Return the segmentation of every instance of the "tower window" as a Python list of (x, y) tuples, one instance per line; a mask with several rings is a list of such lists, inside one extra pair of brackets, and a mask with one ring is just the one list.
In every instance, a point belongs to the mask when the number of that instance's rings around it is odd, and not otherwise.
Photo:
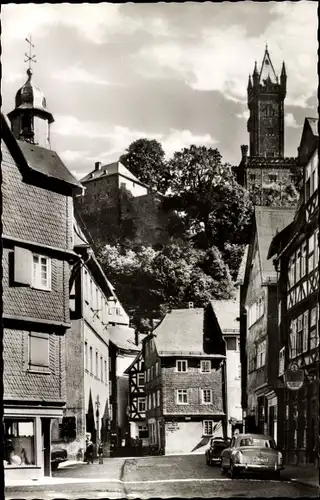
[(256, 175), (255, 174), (251, 174), (250, 173), (249, 178), (251, 182), (255, 182), (256, 180)]
[(33, 132), (32, 119), (31, 115), (27, 114), (21, 116), (21, 125), (22, 133)]
[(276, 183), (277, 181), (277, 175), (269, 175), (269, 182), (272, 183)]

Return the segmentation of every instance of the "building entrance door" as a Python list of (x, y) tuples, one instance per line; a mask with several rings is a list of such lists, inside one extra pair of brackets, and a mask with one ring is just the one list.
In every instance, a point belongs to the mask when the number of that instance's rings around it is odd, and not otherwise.
[(51, 450), (50, 421), (51, 423), (50, 418), (41, 418), (41, 422), (42, 444), (43, 460), (44, 472), (44, 476), (51, 476)]

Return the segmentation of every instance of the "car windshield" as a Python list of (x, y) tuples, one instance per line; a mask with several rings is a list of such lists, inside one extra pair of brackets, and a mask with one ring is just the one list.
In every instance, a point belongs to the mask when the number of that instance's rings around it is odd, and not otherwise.
[(249, 446), (263, 448), (270, 448), (274, 449), (275, 445), (274, 441), (266, 439), (260, 438), (246, 437), (248, 438), (241, 438), (239, 446), (241, 447), (245, 447)]

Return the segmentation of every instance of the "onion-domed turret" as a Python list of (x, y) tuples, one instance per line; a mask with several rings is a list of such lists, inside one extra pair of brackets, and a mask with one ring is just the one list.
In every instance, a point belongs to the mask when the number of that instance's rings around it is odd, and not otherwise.
[(17, 91), (15, 98), (15, 109), (8, 114), (11, 124), (12, 131), (16, 138), (37, 144), (43, 147), (50, 148), (50, 125), (54, 120), (53, 116), (47, 109), (46, 100), (42, 91), (32, 83), (32, 70), (28, 67), (27, 74), (28, 78), (24, 85)]

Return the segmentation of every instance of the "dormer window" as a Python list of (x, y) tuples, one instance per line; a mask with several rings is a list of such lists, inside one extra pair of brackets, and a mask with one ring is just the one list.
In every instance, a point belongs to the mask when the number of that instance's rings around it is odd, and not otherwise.
[(177, 360), (176, 363), (176, 371), (179, 372), (187, 372), (188, 370), (188, 364), (187, 360)]

